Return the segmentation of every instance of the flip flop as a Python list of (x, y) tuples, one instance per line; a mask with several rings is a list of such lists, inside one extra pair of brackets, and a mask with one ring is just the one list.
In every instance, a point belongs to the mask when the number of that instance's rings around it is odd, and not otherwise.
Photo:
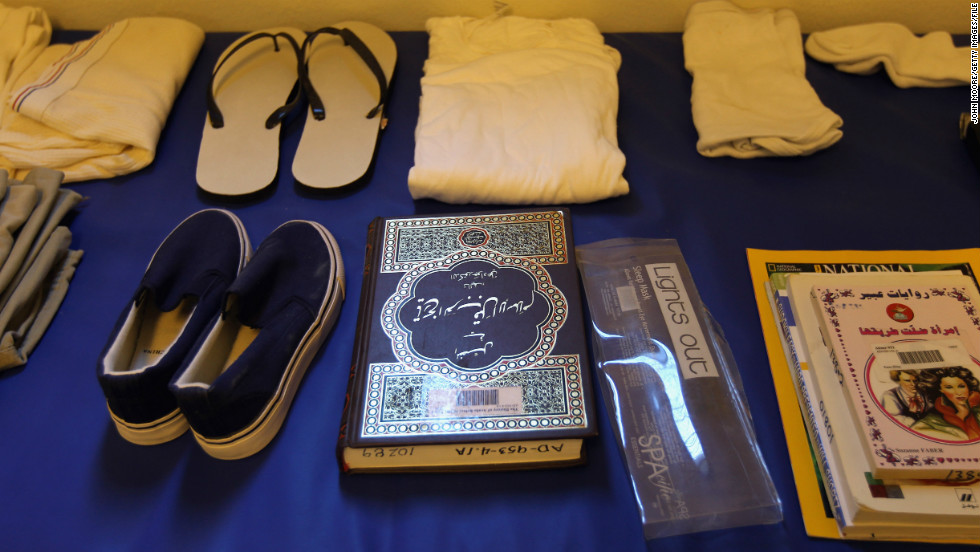
[(213, 194), (228, 196), (248, 195), (264, 189), (274, 181), (278, 170), (281, 121), (296, 105), (299, 99), (300, 47), (306, 35), (302, 30), (286, 27), (277, 27), (250, 33), (237, 40), (223, 52), (212, 74), (208, 89), (208, 116), (204, 126), (199, 153), (196, 177), (199, 188)]
[(293, 175), (300, 184), (313, 189), (337, 188), (360, 180), (367, 175), (374, 160), (379, 135), (386, 121), (384, 111), (391, 79), (397, 59), (396, 44), (386, 32), (371, 24), (353, 21), (340, 23), (314, 31), (308, 35), (303, 45), (304, 73), (304, 88), (310, 107), (293, 163)]

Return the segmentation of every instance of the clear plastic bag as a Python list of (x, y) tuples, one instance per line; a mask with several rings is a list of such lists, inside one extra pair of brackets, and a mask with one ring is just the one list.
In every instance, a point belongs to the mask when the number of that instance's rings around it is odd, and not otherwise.
[(647, 539), (730, 527), (781, 522), (781, 503), (760, 453), (735, 362), (720, 328), (703, 305), (676, 241), (626, 238), (589, 244), (576, 250), (592, 321), (592, 334), (600, 387), (633, 486)]

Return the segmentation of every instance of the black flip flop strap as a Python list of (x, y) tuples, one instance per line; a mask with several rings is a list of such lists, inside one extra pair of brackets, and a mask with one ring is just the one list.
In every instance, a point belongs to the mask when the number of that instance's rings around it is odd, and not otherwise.
[[(297, 58), (297, 75), (301, 74), (303, 67), (300, 46), (292, 36), (287, 33), (281, 32), (275, 34), (263, 32), (254, 34), (243, 40), (225, 54), (215, 67), (212, 73), (207, 90), (207, 108), (210, 122), (213, 128), (222, 128), (224, 125), (222, 113), (218, 107), (214, 95), (214, 81), (220, 69), (229, 58), (247, 44), (259, 39), (270, 38), (273, 42), (276, 53), (280, 48), (277, 38), (282, 37), (290, 43)], [(278, 108), (267, 118), (265, 126), (269, 130), (279, 124), (282, 120), (296, 105), (299, 100), (299, 94), (292, 93), (286, 104)]]
[(371, 119), (381, 112), (386, 101), (389, 88), (384, 72), (376, 58), (371, 51), (356, 34), (346, 28), (339, 29), (331, 27), (325, 27), (309, 33), (303, 45), (303, 81), (304, 91), (310, 104), (312, 114), (316, 120), (323, 120), (325, 116), (325, 109), (322, 101), (312, 84), (309, 77), (308, 56), (314, 39), (320, 34), (329, 34), (338, 36), (343, 39), (345, 46), (350, 46), (365, 63), (377, 79), (380, 88), (379, 103), (367, 113), (366, 118)]

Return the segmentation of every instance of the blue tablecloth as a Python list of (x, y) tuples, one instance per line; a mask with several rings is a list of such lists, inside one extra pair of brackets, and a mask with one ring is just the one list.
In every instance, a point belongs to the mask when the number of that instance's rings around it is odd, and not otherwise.
[[(621, 52), (619, 134), (630, 195), (572, 208), (575, 241), (580, 244), (622, 236), (677, 238), (705, 303), (725, 330), (739, 367), (766, 461), (784, 503), (783, 523), (644, 541), (629, 483), (600, 401), (600, 436), (588, 442), (588, 465), (569, 469), (471, 474), (341, 475), (333, 455), (353, 342), (367, 224), (373, 217), (491, 209), (499, 206), (454, 206), (410, 199), (406, 182), (413, 155), (426, 34), (392, 33), (400, 51), (389, 114), (372, 179), (364, 185), (323, 197), (305, 197), (295, 190), (289, 170), (303, 121), (300, 116), (286, 123), (277, 189), (261, 202), (226, 205), (243, 219), (254, 244), (287, 219), (312, 219), (329, 227), (339, 241), (348, 275), (348, 297), (334, 333), (308, 373), (282, 431), (269, 447), (248, 459), (226, 463), (205, 455), (188, 435), (161, 446), (138, 447), (120, 439), (109, 419), (94, 366), (116, 317), (134, 289), (154, 249), (179, 220), (215, 203), (197, 194), (194, 173), (205, 109), (205, 87), (216, 58), (236, 35), (209, 35), (161, 138), (156, 161), (145, 170), (121, 178), (70, 185), (88, 198), (70, 221), (74, 246), (86, 252), (61, 310), (26, 367), (0, 376), (0, 550), (489, 550), (506, 552), (556, 550), (884, 550), (886, 545), (809, 539), (803, 527), (745, 257), (745, 249), (948, 249), (980, 246), (980, 178), (956, 132), (959, 113), (969, 111), (969, 89), (896, 89), (884, 75), (853, 76), (808, 59), (807, 76), (824, 103), (844, 119), (844, 139), (827, 150), (805, 158), (707, 159), (696, 153), (690, 102), (691, 79), (684, 69), (679, 34), (611, 34), (606, 40)], [(927, 545), (908, 545), (903, 550), (933, 550)], [(78, 34), (59, 33), (59, 40), (77, 40)]]

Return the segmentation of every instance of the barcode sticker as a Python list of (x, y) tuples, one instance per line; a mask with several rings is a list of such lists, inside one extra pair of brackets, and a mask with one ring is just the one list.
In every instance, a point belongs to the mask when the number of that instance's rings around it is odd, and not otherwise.
[(969, 366), (973, 365), (965, 346), (958, 339), (945, 339), (941, 340), (906, 341), (878, 345), (874, 346), (874, 357), (873, 366), (878, 375), (878, 379), (882, 381), (888, 377), (888, 372), (892, 370), (919, 370), (957, 366)]
[(457, 392), (456, 402), (456, 406), (494, 406), (498, 404), (499, 394), (498, 389), (462, 389)]
[(943, 357), (940, 351), (935, 349), (930, 350), (916, 351), (896, 351), (900, 361), (903, 365), (912, 364), (935, 363), (941, 363), (945, 362)]
[(490, 387), (488, 388), (436, 388), (428, 390), (427, 412), (430, 417), (473, 417), (523, 413), (523, 395), (521, 387)]

